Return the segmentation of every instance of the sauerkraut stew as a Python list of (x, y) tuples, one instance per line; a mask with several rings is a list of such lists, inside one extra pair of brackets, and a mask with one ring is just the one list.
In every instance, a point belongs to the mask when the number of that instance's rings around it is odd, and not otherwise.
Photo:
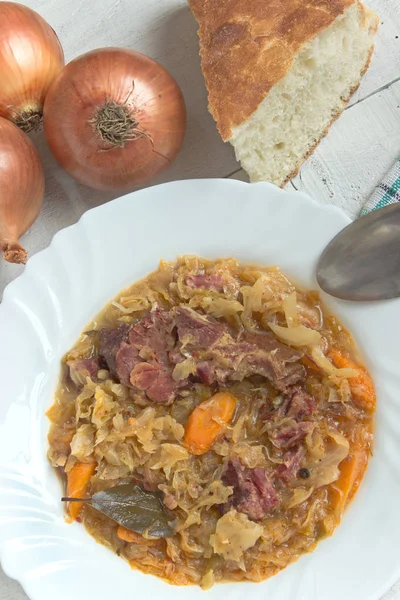
[(64, 357), (61, 381), (48, 416), (51, 421), (49, 459), (65, 480), (65, 507), (69, 520), (81, 521), (91, 535), (144, 572), (159, 576), (176, 585), (198, 584), (206, 588), (219, 581), (262, 580), (278, 572), (333, 532), (361, 481), (371, 453), (375, 391), (370, 376), (359, 361), (352, 338), (335, 317), (325, 310), (316, 293), (298, 289), (276, 268), (242, 266), (234, 258), (212, 262), (195, 257), (182, 257), (174, 263), (161, 263), (159, 269), (118, 296), (94, 320), (71, 351)]

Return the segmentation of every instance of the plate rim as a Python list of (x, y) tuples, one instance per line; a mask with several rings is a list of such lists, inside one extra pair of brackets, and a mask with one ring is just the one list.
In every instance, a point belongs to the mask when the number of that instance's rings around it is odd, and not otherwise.
[[(111, 210), (120, 203), (126, 202), (139, 195), (146, 195), (163, 188), (170, 188), (203, 184), (204, 181), (236, 187), (244, 187), (249, 186), (272, 190), (274, 194), (278, 194), (287, 199), (291, 196), (295, 196), (297, 201), (301, 198), (303, 202), (313, 205), (317, 210), (326, 214), (333, 213), (340, 216), (343, 221), (343, 227), (352, 221), (342, 209), (336, 206), (321, 204), (307, 194), (296, 190), (284, 190), (266, 182), (260, 182), (251, 184), (233, 179), (216, 178), (214, 179), (191, 179), (175, 181), (156, 185), (126, 194), (106, 203), (92, 208), (85, 212), (77, 222), (58, 231), (53, 237), (49, 245), (44, 249), (38, 252), (29, 259), (27, 267), (18, 277), (7, 285), (4, 291), (3, 300), (0, 306), (0, 314), (5, 313), (12, 302), (13, 294), (25, 281), (29, 282), (29, 274), (40, 267), (41, 261), (45, 260), (52, 252), (59, 240), (67, 239), (70, 234), (78, 228), (84, 226), (86, 222), (96, 218), (104, 212)], [(3, 550), (0, 544), (0, 562), (5, 573), (9, 577), (18, 581), (28, 596), (34, 600), (40, 600), (38, 595), (30, 590), (30, 583), (29, 578), (17, 575), (5, 559)], [(395, 583), (398, 577), (394, 575), (392, 583)]]
[(8, 297), (14, 289), (16, 282), (20, 282), (26, 277), (26, 273), (35, 266), (37, 261), (42, 259), (52, 249), (59, 239), (67, 235), (73, 230), (92, 218), (95, 215), (100, 214), (111, 205), (116, 205), (122, 201), (128, 201), (131, 197), (149, 193), (149, 191), (170, 187), (202, 184), (204, 182), (215, 182), (235, 186), (248, 187), (261, 187), (272, 190), (276, 193), (280, 193), (282, 197), (295, 195), (298, 198), (302, 198), (327, 213), (329, 212), (341, 215), (349, 224), (353, 221), (345, 212), (342, 208), (332, 204), (324, 204), (320, 203), (307, 193), (296, 189), (290, 190), (278, 187), (269, 182), (256, 182), (252, 183), (230, 178), (191, 178), (189, 179), (177, 180), (156, 184), (142, 189), (129, 192), (111, 200), (90, 208), (83, 213), (75, 223), (66, 226), (56, 232), (47, 246), (29, 257), (23, 272), (18, 275), (12, 281), (8, 283), (3, 292), (3, 298), (0, 304), (0, 311)]

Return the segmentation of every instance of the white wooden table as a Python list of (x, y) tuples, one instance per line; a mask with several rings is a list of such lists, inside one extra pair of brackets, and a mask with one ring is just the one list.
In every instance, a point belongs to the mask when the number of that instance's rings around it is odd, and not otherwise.
[[(184, 0), (26, 0), (20, 0), (36, 10), (56, 29), (65, 50), (67, 61), (91, 49), (106, 46), (118, 46), (136, 49), (156, 59), (174, 75), (183, 90), (188, 110), (188, 131), (183, 150), (174, 165), (159, 181), (187, 178), (222, 177), (246, 179), (229, 146), (222, 143), (207, 109), (207, 99), (201, 72), (195, 22)], [(342, 207), (352, 217), (357, 216), (364, 201), (400, 153), (400, 0), (369, 0), (369, 5), (381, 15), (381, 24), (372, 65), (347, 110), (295, 179), (289, 185), (308, 193), (321, 203), (332, 203)], [(23, 243), (31, 255), (47, 246), (57, 231), (76, 222), (86, 210), (114, 198), (113, 194), (97, 192), (79, 185), (58, 167), (48, 151), (42, 134), (37, 134), (34, 139), (45, 165), (47, 190), (45, 203), (41, 216), (24, 238)], [(19, 584), (9, 579), (0, 571), (0, 600), (27, 600)], [(0, 297), (6, 285), (22, 272), (23, 268), (0, 261)], [(385, 600), (400, 600), (400, 583), (385, 596)]]

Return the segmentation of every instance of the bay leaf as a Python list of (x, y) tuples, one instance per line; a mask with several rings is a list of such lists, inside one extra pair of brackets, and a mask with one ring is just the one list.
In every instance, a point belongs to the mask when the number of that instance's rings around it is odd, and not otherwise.
[(160, 494), (143, 490), (138, 484), (124, 484), (106, 490), (95, 493), (91, 498), (85, 499), (79, 499), (63, 498), (62, 501), (80, 501), (86, 503), (124, 527), (128, 529), (141, 534), (145, 533), (153, 537), (159, 538), (172, 536), (174, 533), (170, 518), (165, 510), (161, 499)]

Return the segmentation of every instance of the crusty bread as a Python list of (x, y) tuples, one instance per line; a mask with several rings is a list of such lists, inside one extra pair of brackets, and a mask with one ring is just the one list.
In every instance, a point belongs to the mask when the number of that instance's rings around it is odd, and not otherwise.
[(267, 180), (281, 186), (295, 175), (304, 160), (315, 148), (328, 130), (331, 123), (341, 114), (369, 65), (379, 18), (357, 0), (189, 0), (189, 4), (198, 21), (202, 67), (209, 94), (209, 108), (217, 123), (218, 129), (223, 139), (232, 143), (238, 159), (253, 181)]

